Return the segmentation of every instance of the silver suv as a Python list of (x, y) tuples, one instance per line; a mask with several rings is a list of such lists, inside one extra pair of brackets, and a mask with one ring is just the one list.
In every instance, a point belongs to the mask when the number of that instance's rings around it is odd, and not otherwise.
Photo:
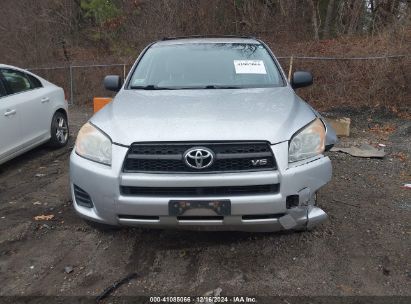
[(106, 76), (105, 88), (118, 92), (113, 102), (94, 115), (80, 130), (70, 161), (71, 188), (74, 206), (79, 215), (89, 220), (110, 225), (134, 225), (150, 227), (222, 230), (271, 231), (286, 229), (309, 229), (327, 219), (327, 214), (316, 205), (316, 192), (331, 179), (331, 162), (323, 153), (336, 142), (336, 135), (317, 112), (295, 94), (294, 89), (312, 84), (312, 75), (307, 72), (295, 72), (290, 84), (271, 50), (260, 40), (245, 37), (195, 38), (167, 38), (149, 45), (137, 59), (124, 83), (119, 76)]

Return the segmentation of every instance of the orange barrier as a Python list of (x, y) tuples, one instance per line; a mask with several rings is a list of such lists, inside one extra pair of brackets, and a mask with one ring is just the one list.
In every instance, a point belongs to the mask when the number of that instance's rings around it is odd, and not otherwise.
[(93, 99), (93, 103), (94, 113), (95, 113), (104, 107), (104, 106), (112, 101), (112, 98), (104, 97), (94, 97)]

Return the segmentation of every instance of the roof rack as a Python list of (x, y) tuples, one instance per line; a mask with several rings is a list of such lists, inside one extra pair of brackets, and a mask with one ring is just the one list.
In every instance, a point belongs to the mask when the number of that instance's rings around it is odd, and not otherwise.
[(162, 41), (171, 40), (181, 39), (200, 38), (236, 38), (255, 39), (257, 38), (253, 36), (239, 35), (190, 35), (186, 36), (179, 36), (169, 37), (165, 37), (161, 39)]

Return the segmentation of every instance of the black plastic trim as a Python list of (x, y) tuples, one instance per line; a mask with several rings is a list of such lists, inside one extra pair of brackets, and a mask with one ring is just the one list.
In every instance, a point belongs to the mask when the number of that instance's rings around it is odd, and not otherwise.
[(73, 185), (73, 190), (75, 198), (77, 204), (83, 207), (89, 208), (93, 208), (94, 205), (90, 196), (88, 193), (76, 185)]
[(205, 38), (230, 38), (249, 39), (253, 39), (257, 41), (256, 37), (252, 36), (240, 35), (188, 35), (186, 36), (182, 36), (164, 37), (160, 40), (163, 41), (173, 40), (186, 39)]
[(243, 215), (242, 218), (244, 220), (252, 220), (269, 219), (276, 219), (281, 217), (285, 215), (284, 213), (279, 213), (281, 214), (259, 214), (247, 215)]
[(118, 215), (118, 218), (121, 219), (126, 219), (143, 220), (159, 220), (159, 216), (155, 216), (141, 215)]
[(194, 197), (233, 196), (256, 195), (276, 194), (279, 190), (280, 184), (269, 184), (267, 185), (235, 186), (226, 186), (204, 187), (144, 187), (124, 186), (120, 186), (120, 193), (124, 196), (138, 196), (161, 197)]

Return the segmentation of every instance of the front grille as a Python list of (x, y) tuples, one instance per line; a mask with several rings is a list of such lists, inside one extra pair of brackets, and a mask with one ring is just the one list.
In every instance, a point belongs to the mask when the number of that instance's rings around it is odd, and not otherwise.
[(88, 193), (79, 187), (75, 185), (74, 186), (74, 193), (75, 199), (77, 204), (84, 207), (92, 208), (93, 206), (93, 204), (91, 198)]
[[(123, 168), (123, 172), (168, 173), (201, 173), (224, 172), (252, 171), (275, 170), (276, 166), (275, 160), (268, 142), (230, 142), (228, 143), (137, 143), (132, 145), (129, 150), (126, 157)], [(209, 149), (214, 153), (215, 157), (214, 163), (209, 167), (202, 169), (193, 169), (186, 165), (183, 158), (185, 152), (189, 149), (195, 147), (204, 147)], [(259, 163), (259, 160), (264, 160), (264, 163)]]
[(127, 196), (144, 196), (167, 197), (195, 197), (218, 196), (233, 196), (250, 195), (273, 194), (278, 193), (279, 188), (279, 184), (271, 184), (269, 185), (238, 186), (228, 186), (206, 187), (139, 187), (121, 186), (120, 189), (122, 195)]

